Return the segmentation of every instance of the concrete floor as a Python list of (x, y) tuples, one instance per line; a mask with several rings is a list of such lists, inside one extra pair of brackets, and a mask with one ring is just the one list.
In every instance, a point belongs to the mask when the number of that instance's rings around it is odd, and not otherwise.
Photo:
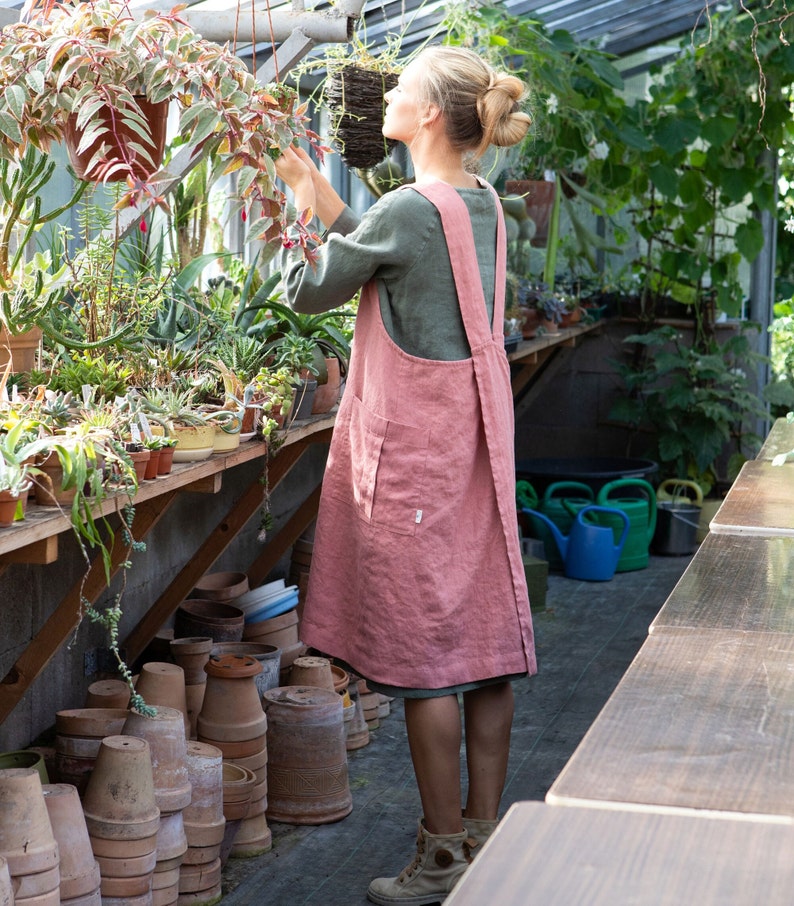
[[(515, 685), (516, 709), (507, 782), (501, 812), (516, 800), (542, 800), (646, 638), (648, 627), (689, 563), (689, 557), (652, 557), (648, 569), (618, 574), (609, 582), (580, 582), (555, 574), (550, 575), (545, 609), (534, 613), (539, 675)], [(230, 859), (224, 870), (224, 906), (365, 906), (368, 882), (375, 876), (394, 876), (409, 862), (414, 850), (417, 818), (421, 811), (408, 751), (401, 702), (394, 701), (391, 713), (371, 735), (370, 745), (349, 754), (349, 778), (354, 804), (352, 814), (338, 823), (308, 828), (272, 823), (273, 847), (270, 853), (250, 859)]]

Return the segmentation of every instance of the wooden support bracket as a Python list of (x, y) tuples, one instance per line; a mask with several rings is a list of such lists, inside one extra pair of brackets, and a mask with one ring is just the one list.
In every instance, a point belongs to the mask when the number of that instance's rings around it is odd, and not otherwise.
[(23, 547), (6, 553), (0, 556), (0, 564), (21, 563), (42, 565), (54, 562), (58, 557), (58, 537), (54, 535), (39, 540)]

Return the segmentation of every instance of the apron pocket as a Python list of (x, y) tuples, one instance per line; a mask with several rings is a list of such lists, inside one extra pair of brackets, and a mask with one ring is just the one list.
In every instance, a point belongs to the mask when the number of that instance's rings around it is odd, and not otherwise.
[(341, 427), (342, 434), (337, 452), (341, 459), (347, 457), (352, 488), (346, 489), (343, 482), (333, 481), (329, 490), (333, 496), (350, 499), (351, 490), (355, 507), (366, 522), (398, 534), (413, 535), (421, 521), (420, 503), (430, 434), (429, 430), (408, 425), (384, 418), (368, 409), (358, 398), (352, 397), (349, 422), (341, 426), (338, 422), (334, 433)]

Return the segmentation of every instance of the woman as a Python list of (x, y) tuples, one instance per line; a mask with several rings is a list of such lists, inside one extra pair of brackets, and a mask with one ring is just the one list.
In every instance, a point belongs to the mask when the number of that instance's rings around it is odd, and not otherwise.
[[(415, 57), (388, 95), (382, 134), (408, 145), (416, 183), (386, 194), (358, 222), (303, 151), (291, 149), (277, 161), (277, 172), (291, 188), (299, 209), (311, 207), (330, 231), (313, 267), (298, 261), (284, 267), (286, 296), (296, 311), (319, 312), (344, 304), (363, 286), (346, 389), (338, 414), (323, 487), (309, 588), (301, 628), (303, 642), (344, 662), (374, 690), (404, 698), (408, 739), (424, 814), (419, 825), (416, 856), (398, 877), (373, 880), (367, 895), (376, 904), (426, 904), (443, 900), (495, 825), (506, 774), (513, 709), (512, 680), (536, 672), (533, 634), (516, 524), (512, 394), (502, 336), (506, 246), (501, 209), (494, 190), (466, 170), (465, 159), (494, 145), (509, 146), (525, 137), (530, 118), (517, 108), (525, 87), (517, 78), (495, 72), (472, 51), (434, 46)], [(468, 787), (464, 811), (460, 783), (461, 719), (457, 693), (463, 696)]]

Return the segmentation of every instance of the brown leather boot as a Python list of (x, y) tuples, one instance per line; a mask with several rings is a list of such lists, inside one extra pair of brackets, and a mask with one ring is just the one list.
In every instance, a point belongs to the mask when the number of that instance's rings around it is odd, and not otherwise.
[(436, 835), (428, 833), (421, 820), (417, 837), (417, 852), (412, 862), (395, 878), (378, 878), (372, 881), (367, 892), (368, 899), (379, 906), (402, 906), (407, 903), (417, 906), (443, 902), (447, 895), (471, 862), (469, 834), (465, 831), (452, 835)]

